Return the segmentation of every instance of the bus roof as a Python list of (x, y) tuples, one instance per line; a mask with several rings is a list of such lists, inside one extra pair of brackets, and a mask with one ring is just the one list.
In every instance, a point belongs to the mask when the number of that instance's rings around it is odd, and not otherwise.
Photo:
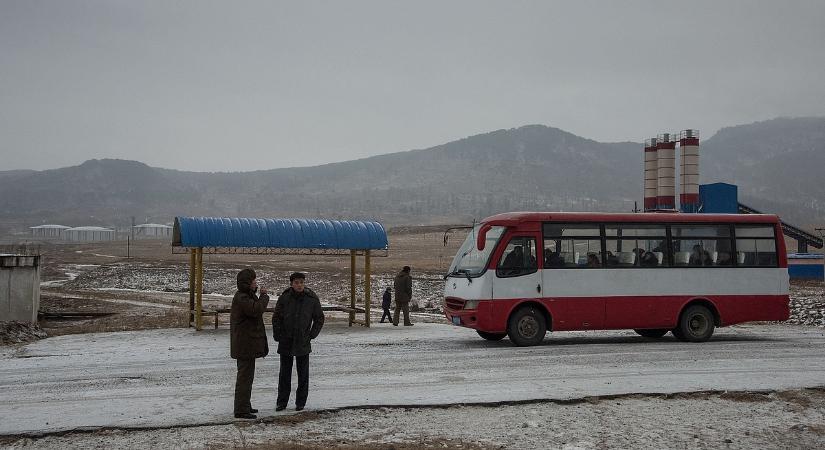
[(512, 226), (530, 222), (608, 222), (649, 223), (767, 223), (774, 224), (779, 223), (779, 216), (771, 214), (716, 214), (664, 212), (658, 213), (615, 213), (593, 212), (511, 212), (494, 215), (486, 218), (481, 222), (489, 225)]

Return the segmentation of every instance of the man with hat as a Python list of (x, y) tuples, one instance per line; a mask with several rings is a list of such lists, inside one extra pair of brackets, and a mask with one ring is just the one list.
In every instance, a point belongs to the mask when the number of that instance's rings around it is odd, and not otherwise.
[(255, 294), (258, 289), (255, 271), (249, 267), (240, 271), (237, 276), (237, 290), (232, 300), (230, 320), (230, 337), (231, 357), (237, 361), (237, 372), (235, 388), (234, 409), (234, 418), (255, 419), (257, 410), (251, 407), (251, 393), (255, 370), (255, 359), (266, 356), (269, 350), (262, 316), (268, 304), (269, 300), (266, 289), (261, 288), (260, 298)]
[(313, 291), (305, 286), (305, 274), (298, 272), (290, 274), (290, 286), (278, 298), (272, 320), (274, 340), (278, 342), (278, 351), (280, 358), (279, 379), (275, 411), (281, 411), (286, 408), (290, 396), (293, 362), (297, 363), (298, 382), (295, 405), (297, 411), (303, 410), (307, 401), (309, 381), (309, 355), (311, 351), (311, 341), (319, 335), (325, 319), (319, 298)]

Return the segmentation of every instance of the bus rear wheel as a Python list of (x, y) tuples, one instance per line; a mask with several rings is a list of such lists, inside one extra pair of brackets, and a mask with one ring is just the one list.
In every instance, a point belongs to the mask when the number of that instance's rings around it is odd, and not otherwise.
[(638, 334), (643, 337), (650, 338), (661, 338), (670, 330), (666, 329), (635, 329), (634, 331)]
[(687, 307), (680, 317), (678, 325), (672, 332), (677, 339), (688, 342), (705, 342), (711, 337), (714, 331), (714, 315), (707, 307), (700, 305), (695, 305)]
[(508, 336), (513, 343), (518, 346), (532, 346), (541, 343), (546, 333), (547, 327), (545, 319), (542, 313), (534, 307), (521, 307), (508, 319)]
[(484, 339), (486, 340), (493, 341), (498, 341), (502, 339), (507, 336), (507, 333), (493, 333), (476, 330), (478, 335)]

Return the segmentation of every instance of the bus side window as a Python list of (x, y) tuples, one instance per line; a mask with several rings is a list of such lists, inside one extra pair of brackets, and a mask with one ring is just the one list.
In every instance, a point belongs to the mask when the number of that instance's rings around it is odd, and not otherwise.
[(515, 237), (510, 240), (504, 251), (497, 267), (496, 274), (500, 277), (511, 277), (523, 275), (536, 272), (538, 268), (536, 258), (536, 248), (535, 239), (524, 237)]
[(749, 239), (737, 239), (736, 243), (737, 247), (737, 258), (739, 266), (776, 267), (777, 261), (774, 239), (758, 239), (753, 238)]

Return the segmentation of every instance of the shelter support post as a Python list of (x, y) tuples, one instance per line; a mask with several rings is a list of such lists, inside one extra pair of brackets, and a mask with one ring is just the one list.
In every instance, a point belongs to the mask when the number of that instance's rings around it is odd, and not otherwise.
[(197, 269), (196, 280), (196, 305), (195, 312), (196, 330), (198, 331), (202, 330), (203, 321), (202, 312), (202, 303), (203, 281), (203, 249), (198, 247), (196, 254), (196, 263)]
[(350, 250), (350, 305), (351, 309), (349, 313), (349, 324), (350, 328), (353, 324), (355, 319), (356, 295), (356, 278), (355, 274), (357, 258), (356, 260), (356, 250)]
[(371, 295), (371, 269), (370, 250), (366, 249), (365, 252), (365, 278), (364, 282), (365, 314), (365, 322), (364, 326), (370, 328), (370, 317)]
[(190, 248), (189, 269), (189, 303), (188, 326), (192, 328), (193, 324), (194, 317), (193, 313), (195, 305), (195, 281), (196, 273), (195, 275), (196, 257), (196, 251), (193, 247), (191, 250)]

